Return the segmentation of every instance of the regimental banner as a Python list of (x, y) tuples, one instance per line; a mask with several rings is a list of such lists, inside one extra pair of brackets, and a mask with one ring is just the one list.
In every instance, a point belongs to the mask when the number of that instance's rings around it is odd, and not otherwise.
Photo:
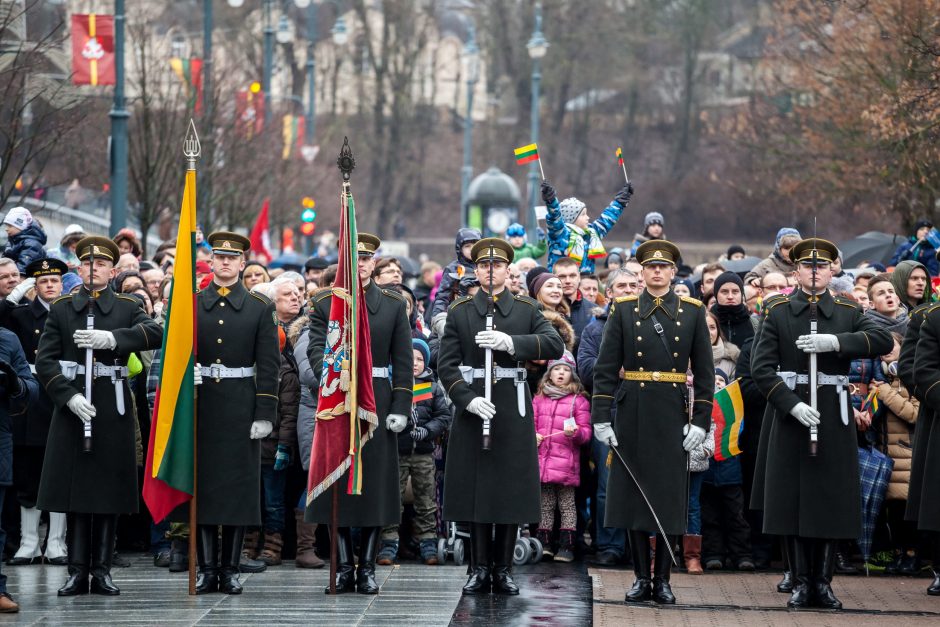
[(98, 14), (72, 14), (71, 22), (73, 83), (77, 85), (115, 85), (114, 29), (113, 16)]

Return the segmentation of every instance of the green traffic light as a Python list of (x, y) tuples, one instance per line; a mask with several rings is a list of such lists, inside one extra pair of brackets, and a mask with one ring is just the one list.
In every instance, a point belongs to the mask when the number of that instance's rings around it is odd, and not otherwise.
[(304, 222), (313, 222), (316, 218), (316, 214), (315, 210), (308, 208), (303, 211), (301, 215), (301, 220)]

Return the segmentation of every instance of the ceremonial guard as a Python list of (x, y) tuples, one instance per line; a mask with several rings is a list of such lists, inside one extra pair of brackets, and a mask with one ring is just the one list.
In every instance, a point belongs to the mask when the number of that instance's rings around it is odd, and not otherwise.
[(879, 356), (891, 351), (892, 338), (865, 315), (856, 303), (829, 295), (828, 286), (832, 275), (831, 264), (839, 255), (835, 244), (814, 237), (800, 241), (790, 251), (790, 260), (796, 265), (799, 288), (789, 296), (775, 299), (768, 309), (752, 359), (752, 377), (769, 404), (763, 428), (767, 430), (767, 446), (761, 448), (755, 476), (755, 491), (763, 497), (764, 533), (784, 536), (793, 582), (788, 606), (794, 608), (817, 607), (840, 610), (842, 605), (832, 592), (831, 583), (834, 571), (837, 539), (857, 539), (861, 533), (860, 488), (856, 433), (849, 400), (848, 375), (852, 359)]
[[(410, 327), (404, 298), (395, 290), (378, 287), (371, 278), (375, 263), (374, 254), (382, 242), (374, 235), (358, 232), (358, 271), (368, 311), (373, 369), (372, 376), (378, 424), (372, 436), (362, 447), (362, 495), (352, 496), (339, 489), (337, 528), (330, 531), (337, 534), (337, 568), (336, 593), (356, 592), (376, 595), (380, 590), (375, 580), (375, 563), (382, 528), (400, 522), (400, 507), (397, 433), (405, 428), (411, 409), (413, 390), (413, 358)], [(324, 288), (313, 296), (307, 355), (313, 372), (318, 374), (322, 371), (332, 291)], [(327, 491), (312, 502), (305, 513), (306, 522), (331, 524), (333, 491)], [(353, 547), (351, 527), (360, 527), (358, 574), (354, 568)], [(344, 487), (348, 480), (348, 470), (337, 482)]]
[[(14, 450), (13, 459), (14, 483), (21, 514), (21, 539), (19, 548), (8, 564), (23, 565), (42, 561), (42, 543), (39, 533), (41, 512), (36, 506), (45, 450), (53, 411), (52, 401), (45, 390), (41, 390), (26, 412), (13, 416), (13, 436)], [(24, 269), (25, 281), (32, 284), (36, 293), (34, 300), (14, 306), (7, 306), (7, 301), (0, 302), (0, 324), (13, 332), (18, 338), (30, 367), (34, 371), (40, 340), (52, 302), (60, 296), (62, 291), (62, 277), (69, 269), (61, 260), (44, 258), (33, 261)], [(66, 513), (50, 512), (45, 558), (51, 564), (64, 566), (67, 562), (66, 531)]]
[[(913, 461), (906, 518), (916, 521), (918, 529), (929, 538), (934, 579), (926, 592), (932, 596), (940, 596), (940, 501), (935, 483), (940, 474), (940, 430), (937, 426), (940, 409), (940, 335), (940, 305), (934, 304), (918, 311), (917, 319), (912, 318), (905, 341), (912, 340), (912, 328), (916, 325), (920, 329), (913, 331), (913, 337), (916, 341), (913, 369), (910, 373), (914, 383), (914, 395), (921, 400), (921, 407), (916, 426), (913, 445)], [(899, 375), (902, 371), (903, 362), (899, 362)]]
[(519, 594), (519, 589), (512, 577), (513, 555), (519, 524), (540, 519), (539, 467), (532, 404), (523, 361), (559, 359), (565, 349), (560, 336), (542, 315), (537, 302), (525, 296), (514, 295), (504, 288), (514, 253), (509, 243), (501, 239), (485, 238), (474, 244), (470, 253), (481, 288), (475, 295), (459, 298), (449, 306), (438, 362), (439, 381), (454, 403), (456, 412), (449, 440), (445, 472), (443, 516), (447, 520), (471, 523), (471, 573), (463, 594)]
[[(246, 527), (260, 525), (260, 440), (270, 434), (277, 420), (279, 347), (274, 305), (264, 296), (248, 291), (239, 279), (251, 241), (243, 236), (228, 232), (214, 232), (206, 239), (211, 248), (213, 281), (197, 295), (197, 363), (194, 379), (198, 386), (197, 403), (197, 595), (218, 591), (228, 594), (240, 594), (239, 563)], [(189, 507), (184, 505), (175, 519), (186, 520), (182, 515)], [(219, 544), (219, 525), (221, 529), (221, 548)]]
[(90, 592), (114, 596), (121, 593), (110, 578), (117, 514), (138, 512), (138, 498), (135, 420), (127, 378), (126, 360), (131, 353), (161, 347), (162, 328), (146, 314), (138, 299), (115, 293), (109, 286), (120, 251), (112, 240), (102, 237), (84, 237), (76, 247), (83, 287), (78, 293), (62, 296), (53, 302), (40, 340), (36, 364), (37, 376), (55, 406), (45, 453), (37, 505), (40, 510), (68, 513), (68, 582), (57, 592), (61, 597), (82, 594)]
[[(636, 252), (645, 286), (640, 295), (620, 297), (612, 304), (595, 367), (592, 415), (596, 437), (612, 447), (604, 526), (628, 529), (636, 580), (626, 595), (626, 602), (676, 603), (669, 583), (674, 537), (685, 534), (687, 523), (689, 468), (688, 453), (703, 442), (710, 425), (715, 376), (705, 310), (700, 301), (675, 294), (671, 285), (681, 251), (667, 240), (651, 240), (640, 245)], [(652, 574), (650, 566), (650, 535), (658, 532)], [(687, 386), (687, 369), (693, 374), (692, 399)], [(611, 404), (617, 403), (615, 423), (610, 424)]]

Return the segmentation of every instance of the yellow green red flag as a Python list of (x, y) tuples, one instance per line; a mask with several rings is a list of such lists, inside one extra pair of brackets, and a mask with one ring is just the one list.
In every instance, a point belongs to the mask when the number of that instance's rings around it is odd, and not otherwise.
[(166, 322), (161, 355), (159, 380), (154, 407), (144, 479), (143, 496), (155, 522), (161, 521), (179, 505), (190, 500), (194, 492), (194, 440), (195, 406), (194, 376), (196, 333), (195, 238), (196, 224), (196, 171), (192, 169), (187, 170), (178, 231), (174, 271), (167, 308)]
[(729, 459), (740, 454), (739, 437), (743, 424), (744, 415), (743, 402), (739, 380), (736, 380), (715, 394), (713, 404), (712, 419), (715, 425), (715, 459), (720, 461)]
[(537, 144), (534, 143), (529, 145), (520, 147), (514, 150), (514, 154), (518, 165), (525, 164), (539, 159)]

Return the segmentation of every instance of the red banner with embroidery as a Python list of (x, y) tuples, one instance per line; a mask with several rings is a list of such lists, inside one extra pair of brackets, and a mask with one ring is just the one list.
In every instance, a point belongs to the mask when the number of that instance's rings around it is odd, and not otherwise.
[(113, 85), (115, 81), (114, 52), (114, 31), (113, 16), (96, 14), (72, 14), (71, 21), (73, 83), (77, 85)]

